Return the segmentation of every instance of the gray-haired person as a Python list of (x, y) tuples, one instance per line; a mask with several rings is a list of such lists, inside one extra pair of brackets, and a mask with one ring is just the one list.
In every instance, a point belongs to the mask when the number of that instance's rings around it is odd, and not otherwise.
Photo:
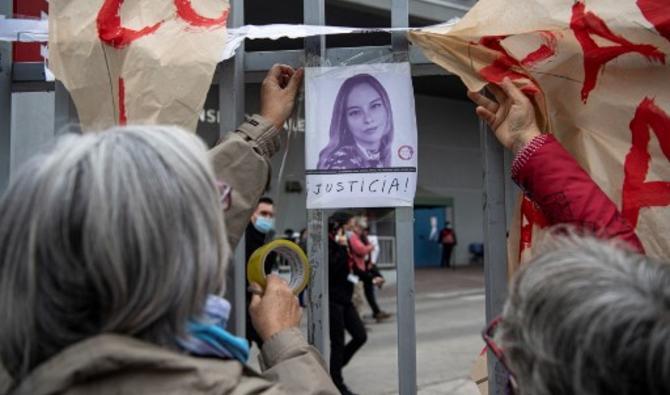
[(670, 265), (660, 263), (605, 241), (589, 238), (559, 236), (543, 244), (541, 252), (515, 277), (502, 317), (491, 324), (484, 334), (489, 346), (508, 368), (511, 390), (519, 394), (545, 395), (568, 394), (601, 395), (625, 394), (670, 395)]
[(220, 142), (207, 156), (204, 144), (195, 136), (173, 127), (143, 126), (116, 128), (100, 133), (62, 137), (51, 151), (32, 159), (14, 178), (0, 206), (0, 358), (11, 378), (3, 383), (0, 393), (41, 395), (52, 394), (286, 394), (337, 394), (318, 352), (306, 343), (297, 327), (302, 316), (297, 299), (282, 280), (271, 277), (263, 294), (254, 296), (250, 307), (253, 323), (265, 342), (261, 355), (264, 373), (257, 373), (245, 365), (249, 344), (224, 330), (230, 306), (222, 297), (227, 261), (265, 187), (269, 173), (268, 159), (276, 151), (279, 129), (291, 112), (302, 74), (287, 66), (274, 66), (264, 81), (261, 94), (261, 111)]

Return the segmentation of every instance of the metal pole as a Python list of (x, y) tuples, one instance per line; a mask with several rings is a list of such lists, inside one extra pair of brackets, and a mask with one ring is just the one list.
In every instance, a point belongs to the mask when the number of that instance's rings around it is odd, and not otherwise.
[[(415, 316), (415, 284), (414, 261), (413, 228), (414, 216), (413, 207), (397, 208), (395, 212), (397, 249), (397, 301), (398, 329), (397, 334), (399, 395), (413, 395), (417, 393), (416, 329)], [(391, 13), (392, 27), (409, 27), (409, 7), (408, 0), (393, 0)], [(392, 38), (392, 46), (395, 62), (408, 61), (408, 44), (405, 33), (393, 33)]]
[[(486, 318), (489, 322), (501, 313), (507, 294), (507, 266), (506, 233), (505, 180), (503, 147), (497, 141), (484, 122), (480, 121), (480, 131), (483, 160), (484, 210), (484, 257), (486, 304)], [(505, 394), (506, 376), (501, 365), (489, 351), (488, 358), (489, 386), (489, 395)]]
[[(11, 162), (11, 103), (12, 65), (12, 44), (8, 42), (0, 42), (0, 194), (4, 191), (9, 181)], [(0, 15), (12, 15), (12, 1), (6, 1), (0, 4)]]
[[(235, 130), (244, 121), (245, 87), (244, 60), (244, 43), (242, 43), (235, 56), (222, 64), (223, 69), (220, 74), (219, 91), (220, 136), (224, 136), (228, 132)], [(245, 336), (246, 332), (246, 278), (245, 241), (243, 236), (237, 246), (232, 263), (232, 271), (228, 273), (228, 284), (233, 285), (227, 289), (232, 290), (232, 295), (229, 294), (233, 311), (228, 326), (239, 336)], [(238, 27), (244, 25), (244, 0), (232, 0), (229, 24), (230, 27)]]
[[(330, 348), (330, 340), (328, 274), (328, 248), (327, 223), (327, 214), (325, 210), (308, 210), (307, 216), (308, 232), (308, 255), (312, 269), (310, 285), (307, 290), (308, 342), (315, 346), (321, 353), (325, 361), (329, 362)], [(325, 0), (303, 0), (304, 24), (325, 25)], [(319, 66), (322, 62), (325, 51), (325, 37), (318, 36), (305, 39), (305, 54), (308, 66)]]

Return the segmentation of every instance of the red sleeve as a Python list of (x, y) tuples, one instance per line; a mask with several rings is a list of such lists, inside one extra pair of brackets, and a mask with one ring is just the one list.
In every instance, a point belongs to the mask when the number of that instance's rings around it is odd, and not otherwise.
[(512, 167), (512, 178), (540, 208), (551, 224), (570, 224), (593, 231), (597, 236), (607, 239), (618, 239), (627, 243), (637, 252), (644, 253), (643, 247), (633, 228), (622, 216), (617, 207), (552, 135), (545, 134), (535, 138), (518, 153)]
[(350, 245), (352, 252), (359, 256), (364, 256), (370, 253), (375, 247), (371, 245), (367, 245), (363, 243), (358, 235), (353, 234), (350, 239)]

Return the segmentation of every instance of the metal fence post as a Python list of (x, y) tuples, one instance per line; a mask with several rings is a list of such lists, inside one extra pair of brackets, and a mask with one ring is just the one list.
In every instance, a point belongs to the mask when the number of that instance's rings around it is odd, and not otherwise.
[[(397, 252), (396, 256), (397, 286), (397, 325), (398, 369), (399, 395), (413, 395), (417, 393), (417, 371), (416, 340), (415, 305), (415, 284), (414, 261), (413, 228), (414, 216), (413, 207), (404, 207), (395, 209)], [(408, 0), (393, 0), (391, 13), (392, 27), (409, 27), (409, 7)], [(395, 61), (408, 61), (408, 44), (405, 32), (392, 33), (392, 48)]]
[[(220, 74), (219, 87), (220, 136), (224, 136), (228, 132), (235, 130), (242, 122), (244, 118), (245, 92), (244, 51), (244, 43), (241, 44), (233, 58), (226, 61), (222, 64), (222, 70)], [(232, 263), (232, 270), (228, 274), (229, 293), (228, 297), (232, 299), (233, 313), (229, 322), (229, 327), (239, 336), (245, 336), (246, 332), (246, 274), (245, 241), (243, 236), (236, 248)], [(229, 23), (229, 27), (238, 27), (244, 25), (244, 0), (232, 0)]]
[[(328, 280), (328, 248), (327, 223), (327, 212), (323, 210), (308, 210), (307, 216), (308, 232), (308, 256), (312, 270), (310, 284), (307, 290), (308, 336), (309, 342), (319, 350), (324, 358), (328, 363), (330, 351)], [(325, 37), (319, 36), (304, 39), (307, 66), (319, 66), (325, 54)], [(303, 0), (304, 16), (304, 24), (325, 25), (325, 0)]]
[[(11, 93), (12, 75), (12, 44), (8, 42), (0, 42), (0, 194), (4, 191), (9, 181), (11, 162)], [(12, 11), (13, 5), (11, 1), (7, 1), (0, 4), (0, 15), (12, 15)]]
[[(480, 121), (480, 133), (483, 158), (484, 212), (484, 261), (486, 304), (486, 318), (489, 322), (501, 313), (507, 294), (507, 264), (506, 233), (505, 180), (503, 147), (499, 143), (483, 121)], [(489, 394), (505, 394), (506, 377), (501, 365), (489, 351), (488, 358), (489, 386)]]

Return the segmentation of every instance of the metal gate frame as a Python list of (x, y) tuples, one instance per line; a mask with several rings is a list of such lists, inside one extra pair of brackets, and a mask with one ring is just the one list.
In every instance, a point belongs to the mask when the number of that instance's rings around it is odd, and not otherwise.
[[(305, 39), (305, 50), (245, 52), (243, 44), (238, 50), (235, 57), (223, 63), (222, 73), (218, 73), (220, 114), (227, 114), (221, 117), (220, 134), (233, 130), (243, 121), (245, 74), (266, 71), (275, 63), (284, 63), (296, 66), (301, 64), (303, 59), (327, 60), (334, 65), (362, 51), (376, 58), (394, 54), (400, 59), (409, 57), (413, 76), (447, 74), (426, 59), (417, 48), (409, 48), (404, 33), (393, 33), (390, 46), (370, 46), (327, 49), (324, 36)], [(500, 314), (507, 292), (507, 274), (506, 231), (509, 221), (511, 204), (507, 204), (514, 188), (505, 174), (505, 157), (502, 147), (482, 123), (480, 129), (483, 158), (484, 224), (486, 303), (486, 315), (487, 321)], [(396, 212), (397, 261), (398, 341), (398, 364), (399, 394), (410, 395), (417, 393), (415, 302), (413, 251), (413, 208), (398, 208)], [(308, 297), (309, 342), (319, 349), (328, 361), (329, 345), (326, 210), (308, 210), (308, 218), (310, 262), (314, 270)], [(11, 132), (10, 127), (11, 105), (11, 56), (11, 45), (0, 42), (0, 191), (4, 189), (9, 167)], [(245, 274), (244, 249), (242, 244), (237, 250), (232, 268), (234, 316), (232, 324), (235, 332), (243, 335), (245, 331)], [(76, 114), (67, 93), (61, 83), (56, 83), (54, 131), (58, 131), (63, 125), (76, 122)], [(325, 25), (325, 0), (303, 0), (305, 24)], [(393, 27), (407, 27), (409, 19), (409, 0), (392, 0), (391, 18)], [(497, 361), (489, 353), (489, 371), (495, 373), (489, 383), (490, 394), (502, 394), (504, 390), (504, 377)], [(244, 22), (244, 0), (231, 0), (230, 27), (242, 26)], [(11, 1), (8, 7), (0, 7), (0, 12), (11, 14)]]

